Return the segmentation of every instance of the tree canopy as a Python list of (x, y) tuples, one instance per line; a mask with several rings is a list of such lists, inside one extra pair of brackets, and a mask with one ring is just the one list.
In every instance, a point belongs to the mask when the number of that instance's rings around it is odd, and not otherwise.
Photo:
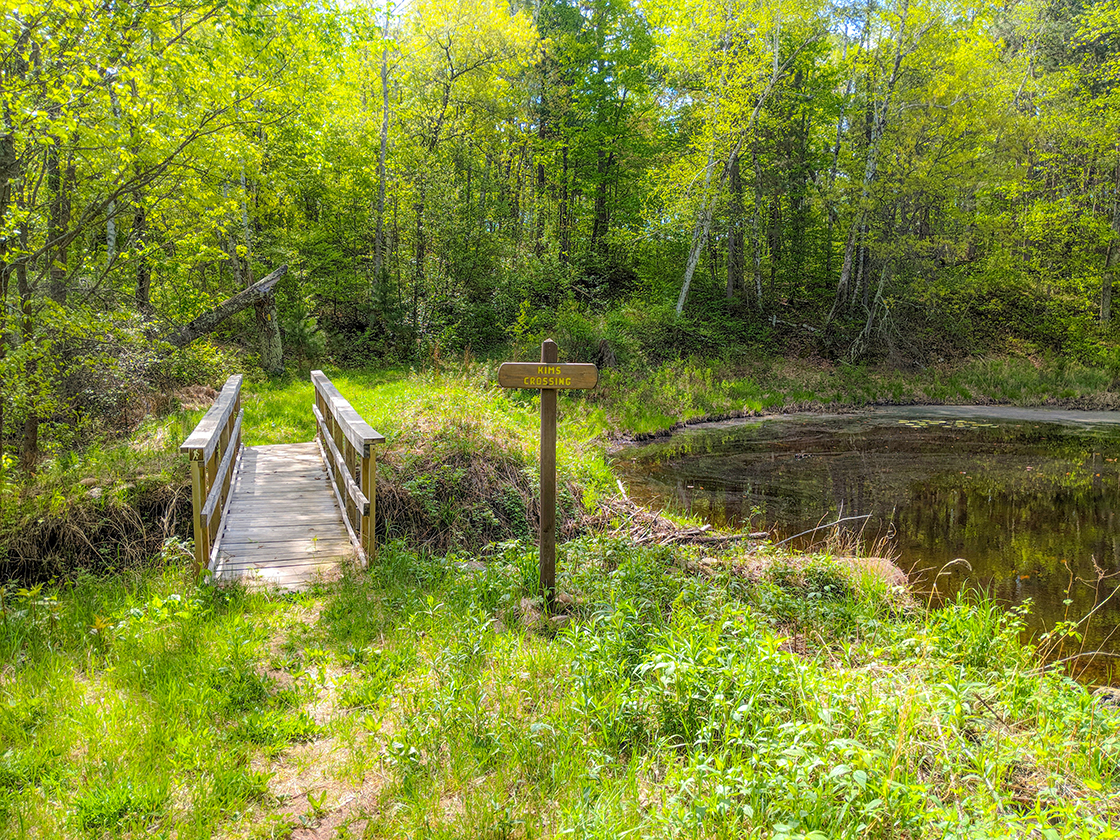
[[(1026, 0), (1009, 4), (899, 0), (852, 2), (601, 0), (432, 0), (308, 5), (279, 0), (114, 0), (31, 0), (7, 7), (0, 27), (0, 435), (33, 456), (41, 422), (73, 426), (76, 417), (113, 399), (104, 377), (148, 376), (199, 322), (251, 347), (267, 370), (281, 369), (280, 341), (292, 352), (324, 342), (339, 364), (488, 348), (583, 316), (588, 340), (606, 337), (608, 320), (644, 340), (672, 337), (663, 353), (761, 343), (854, 361), (887, 357), (904, 364), (953, 353), (1018, 346), (1116, 361), (1111, 295), (1120, 268), (1120, 1)], [(290, 271), (266, 293), (237, 296), (283, 264)]]

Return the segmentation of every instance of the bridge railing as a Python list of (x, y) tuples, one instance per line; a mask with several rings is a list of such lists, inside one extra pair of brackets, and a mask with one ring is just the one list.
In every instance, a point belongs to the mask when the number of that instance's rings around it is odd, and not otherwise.
[(315, 390), (315, 401), (312, 407), (325, 462), (344, 510), (347, 527), (359, 545), (364, 563), (376, 555), (376, 544), (374, 531), (376, 500), (376, 460), (375, 445), (384, 443), (384, 437), (370, 426), (352, 407), (322, 371), (311, 371), (311, 377)]
[(234, 375), (228, 379), (214, 403), (185, 442), (179, 448), (188, 455), (191, 466), (194, 527), (194, 569), (196, 577), (209, 566), (211, 549), (218, 534), (229, 493), (233, 475), (233, 465), (241, 446), (241, 431), (243, 416), (240, 395), (242, 375)]

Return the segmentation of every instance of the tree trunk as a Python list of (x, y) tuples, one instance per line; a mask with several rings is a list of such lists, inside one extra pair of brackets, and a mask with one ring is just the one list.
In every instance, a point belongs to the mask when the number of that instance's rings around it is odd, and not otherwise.
[[(850, 75), (846, 82), (844, 94), (840, 99), (836, 130), (836, 139), (832, 151), (832, 157), (828, 179), (828, 197), (827, 202), (828, 222), (826, 242), (826, 276), (831, 276), (833, 261), (833, 231), (838, 219), (836, 208), (837, 203), (832, 194), (839, 167), (839, 157), (845, 121), (845, 108), (852, 94), (853, 79)], [(847, 61), (848, 45), (848, 40), (845, 32), (843, 39), (842, 57), (843, 61)]]
[(535, 200), (534, 254), (539, 257), (544, 253), (545, 249), (543, 241), (545, 220), (545, 196), (547, 184), (546, 168), (543, 163), (537, 162), (537, 170)]
[[(689, 292), (690, 285), (704, 244), (709, 233), (715, 201), (714, 197), (709, 196), (712, 170), (714, 165), (715, 147), (714, 143), (709, 153), (708, 164), (706, 168), (704, 190), (700, 216), (694, 229), (689, 257), (682, 282), (682, 287), (675, 310), (676, 317), (680, 317)], [(738, 148), (732, 152), (732, 158), (737, 158)]]
[[(106, 269), (112, 266), (117, 254), (116, 200), (111, 200), (106, 211)], [(112, 112), (115, 120), (119, 122), (122, 114), (119, 102), (119, 98), (113, 81), (114, 77), (106, 74), (106, 84), (110, 99)]]
[(111, 201), (108, 207), (106, 215), (106, 267), (111, 266), (115, 259), (117, 251), (117, 232), (115, 219), (116, 213), (116, 201)]
[(534, 202), (535, 219), (533, 252), (538, 257), (544, 256), (546, 249), (544, 238), (548, 192), (548, 172), (544, 161), (549, 142), (554, 135), (553, 123), (550, 111), (549, 93), (553, 88), (550, 71), (551, 61), (543, 50), (539, 65), (540, 75), (540, 99), (538, 109), (538, 132), (535, 152), (530, 161), (530, 167), (535, 162), (536, 170)]
[(417, 289), (425, 280), (426, 243), (425, 239), (424, 220), (425, 205), (423, 189), (420, 193), (420, 201), (415, 205), (416, 217), (414, 252), (415, 261), (414, 270), (414, 285)]
[[(11, 181), (18, 176), (19, 167), (12, 134), (6, 133), (0, 136), (0, 231), (3, 231), (11, 196)], [(0, 238), (0, 371), (7, 352), (8, 322), (7, 298), (11, 267), (6, 258), (10, 249), (8, 237)], [(3, 472), (4, 442), (4, 408), (7, 401), (7, 383), (0, 379), (0, 472)], [(0, 494), (0, 512), (2, 512), (2, 494)]]
[(783, 225), (781, 192), (777, 189), (771, 199), (771, 207), (768, 238), (768, 250), (770, 258), (769, 269), (770, 280), (769, 291), (772, 299), (777, 285), (778, 273), (782, 258), (782, 243)]
[(147, 224), (146, 208), (138, 197), (134, 212), (132, 238), (136, 256), (136, 276), (135, 303), (143, 321), (150, 322), (154, 319), (155, 313), (150, 301), (151, 275), (150, 263), (146, 254)]
[[(791, 229), (789, 253), (793, 263), (792, 267), (793, 289), (803, 288), (804, 264), (806, 253), (806, 236), (809, 223), (808, 176), (810, 165), (808, 160), (809, 130), (808, 107), (803, 105), (801, 111), (801, 124), (798, 136), (797, 159), (791, 181)], [(831, 240), (829, 240), (829, 250), (831, 250)]]
[(608, 175), (614, 161), (614, 155), (613, 151), (608, 154), (603, 148), (597, 150), (597, 180), (593, 225), (590, 247), (593, 252), (604, 258), (606, 257), (606, 238), (609, 227), (608, 194)]
[(424, 282), (425, 274), (424, 262), (426, 258), (426, 247), (423, 222), (424, 212), (424, 193), (422, 188), (420, 194), (420, 202), (415, 205), (416, 215), (416, 228), (414, 248), (415, 265), (414, 266), (412, 288), (412, 336), (414, 343), (419, 337), (419, 296), (421, 284)]
[(857, 290), (853, 287), (852, 276), (858, 250), (865, 245), (867, 206), (872, 186), (876, 179), (879, 153), (900, 74), (902, 62), (906, 54), (904, 44), (909, 0), (904, 0), (899, 17), (899, 26), (891, 74), (887, 82), (882, 102), (877, 102), (869, 94), (868, 101), (870, 127), (864, 177), (862, 182), (860, 199), (854, 214), (846, 243), (844, 259), (833, 305), (828, 316), (828, 322), (843, 308), (851, 308), (857, 298)]
[[(47, 186), (51, 201), (48, 219), (45, 257), (47, 262), (48, 295), (56, 304), (65, 305), (67, 297), (67, 248), (65, 236), (69, 222), (69, 209), (68, 186), (63, 179), (61, 161), (61, 141), (55, 136), (46, 152)], [(57, 107), (52, 106), (52, 119), (58, 119), (59, 113)]]
[(282, 344), (275, 294), (271, 287), (258, 295), (253, 302), (258, 328), (260, 348), (261, 367), (267, 372), (274, 375), (282, 374), (284, 370)]
[(851, 362), (857, 362), (869, 349), (874, 326), (876, 313), (882, 305), (883, 295), (886, 283), (890, 277), (892, 261), (888, 258), (884, 261), (877, 290), (874, 299), (865, 304), (866, 312), (866, 318), (862, 332), (853, 343), (848, 353)]
[[(375, 289), (371, 299), (378, 300), (378, 293), (387, 278), (387, 273), (384, 266), (385, 254), (385, 237), (384, 222), (386, 183), (386, 165), (388, 132), (390, 111), (389, 102), (388, 71), (388, 47), (382, 49), (382, 58), (380, 71), (382, 95), (382, 115), (378, 164), (378, 191), (375, 226), (374, 281)], [(371, 306), (370, 319), (371, 325), (377, 321), (377, 315)]]
[(1112, 240), (1107, 248), (1102, 276), (1101, 289), (1100, 323), (1105, 326), (1111, 323), (1111, 303), (1114, 284), (1120, 272), (1120, 146), (1117, 151), (1118, 156), (1115, 168), (1115, 175), (1113, 189), (1111, 226), (1113, 235)]
[(752, 210), (751, 231), (752, 273), (754, 300), (755, 307), (761, 312), (763, 295), (762, 285), (761, 260), (760, 216), (762, 199), (762, 188), (757, 136), (752, 141), (752, 156), (754, 183), (754, 200)]
[(559, 220), (559, 259), (562, 264), (567, 264), (570, 257), (571, 234), (570, 225), (569, 157), (569, 147), (565, 144), (562, 149), (562, 181), (560, 195)]
[[(40, 420), (36, 411), (31, 409), (24, 421), (20, 451), (20, 466), (26, 473), (34, 473), (38, 458), (38, 433)], [(34, 372), (29, 370), (29, 374)]]
[(245, 245), (244, 280), (245, 285), (250, 287), (253, 283), (252, 258), (252, 232), (248, 210), (248, 184), (243, 168), (240, 173), (240, 188), (242, 233)]
[[(711, 172), (714, 161), (715, 147), (713, 143), (709, 156), (705, 177), (704, 199), (693, 235), (690, 253), (683, 278), (681, 291), (675, 311), (677, 318), (681, 315), (700, 254), (709, 233), (715, 204), (715, 197), (708, 194), (711, 181)], [(716, 187), (720, 186), (729, 173), (731, 161), (737, 157), (748, 134), (754, 130), (759, 114), (777, 83), (802, 50), (817, 39), (820, 35), (813, 35), (795, 49), (784, 63), (779, 64), (776, 57), (771, 77), (760, 94), (747, 124), (729, 155), (727, 163), (722, 167)], [(726, 77), (721, 77), (721, 91)]]
[[(17, 290), (20, 302), (20, 329), (21, 337), (24, 342), (30, 341), (32, 337), (32, 296), (25, 259), (21, 259), (16, 262)], [(38, 429), (39, 419), (34, 405), (30, 405), (24, 423), (20, 452), (20, 465), (26, 472), (33, 472), (38, 459)], [(28, 382), (34, 381), (36, 366), (33, 359), (27, 362), (25, 372)], [(20, 251), (26, 252), (28, 235), (25, 225), (20, 234)]]
[(743, 208), (742, 184), (740, 172), (739, 154), (731, 155), (729, 170), (729, 188), (730, 192), (728, 234), (728, 261), (726, 298), (730, 301), (743, 282), (744, 251)]

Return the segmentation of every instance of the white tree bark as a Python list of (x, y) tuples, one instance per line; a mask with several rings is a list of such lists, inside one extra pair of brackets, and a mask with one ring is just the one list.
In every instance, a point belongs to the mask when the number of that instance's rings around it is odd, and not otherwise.
[(909, 50), (905, 46), (905, 40), (910, 0), (902, 0), (891, 72), (882, 95), (882, 101), (870, 104), (873, 110), (870, 136), (865, 163), (865, 170), (861, 185), (860, 199), (853, 217), (846, 241), (844, 257), (835, 298), (827, 320), (831, 321), (840, 309), (851, 306), (856, 298), (856, 290), (852, 286), (852, 276), (856, 253), (864, 243), (864, 233), (867, 220), (867, 205), (873, 185), (876, 179), (881, 145), (887, 126), (904, 59), (916, 46), (921, 37), (921, 32), (914, 38), (914, 45)]
[[(759, 114), (776, 85), (803, 49), (821, 37), (821, 33), (814, 33), (795, 49), (786, 61), (779, 63), (779, 57), (775, 56), (770, 78), (756, 101), (752, 114), (721, 169), (715, 188), (711, 187), (711, 178), (716, 148), (715, 139), (709, 154), (709, 161), (705, 173), (705, 188), (700, 211), (693, 234), (689, 255), (675, 312), (677, 317), (681, 316), (700, 255), (708, 237), (719, 190), (729, 173), (733, 161), (739, 154), (747, 138), (753, 134)], [(721, 78), (721, 91), (725, 81)]]

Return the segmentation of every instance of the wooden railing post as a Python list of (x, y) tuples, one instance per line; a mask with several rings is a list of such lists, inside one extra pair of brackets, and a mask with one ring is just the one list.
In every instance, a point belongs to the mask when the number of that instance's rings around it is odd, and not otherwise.
[(193, 450), (189, 453), (192, 479), (192, 501), (194, 544), (194, 556), (193, 569), (196, 579), (201, 573), (202, 568), (206, 566), (209, 553), (207, 530), (201, 518), (202, 509), (207, 495), (205, 462), (200, 459), (201, 451)]
[(376, 510), (376, 453), (368, 443), (363, 450), (360, 464), (359, 485), (363, 493), (369, 501), (369, 507), (368, 514), (361, 517), (360, 540), (368, 558), (372, 561), (376, 556), (376, 543), (374, 537), (374, 526)]

